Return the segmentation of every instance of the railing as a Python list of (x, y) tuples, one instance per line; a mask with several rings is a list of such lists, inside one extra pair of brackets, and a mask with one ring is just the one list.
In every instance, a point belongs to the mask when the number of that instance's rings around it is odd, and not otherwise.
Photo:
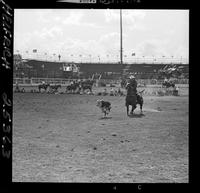
[[(161, 85), (163, 82), (163, 80), (151, 79), (139, 79), (136, 81), (140, 84), (153, 85)], [(189, 79), (175, 79), (172, 81), (176, 84), (189, 84)]]
[(50, 84), (63, 84), (61, 85), (68, 84), (72, 81), (76, 79), (68, 79), (52, 78), (30, 78), (32, 79), (24, 78), (14, 78), (13, 80), (13, 84), (17, 84), (15, 83), (22, 84), (32, 84), (30, 85), (39, 84), (43, 82), (43, 81)]
[[(51, 78), (30, 78), (32, 79), (24, 78), (14, 78), (13, 80), (13, 84), (17, 84), (16, 83), (23, 85), (27, 84), (34, 85), (40, 84), (43, 81), (50, 84), (58, 84), (65, 85), (69, 84), (72, 80), (73, 81), (78, 79), (69, 79)], [(158, 85), (162, 84), (163, 80), (149, 79), (137, 79), (138, 84), (154, 85)], [(108, 84), (110, 83), (115, 84), (120, 84), (121, 81), (119, 80), (113, 80), (105, 79), (101, 79), (100, 81), (105, 83)], [(189, 84), (189, 79), (175, 79), (174, 82), (176, 84)]]

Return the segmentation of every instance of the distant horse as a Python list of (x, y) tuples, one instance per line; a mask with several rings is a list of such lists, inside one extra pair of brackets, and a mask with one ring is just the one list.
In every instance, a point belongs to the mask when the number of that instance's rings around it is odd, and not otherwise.
[(50, 91), (55, 93), (56, 92), (59, 90), (57, 89), (62, 87), (61, 86), (60, 84), (56, 84), (54, 85), (50, 85)]
[(21, 91), (18, 84), (16, 84), (16, 88), (15, 88), (14, 92), (21, 92)]
[(162, 87), (164, 87), (168, 88), (173, 87), (174, 89), (175, 85), (175, 84), (171, 82), (163, 82), (162, 85)]
[(91, 93), (92, 91), (93, 84), (96, 82), (93, 80), (87, 80), (85, 81), (84, 81), (80, 83), (80, 87), (83, 91), (84, 93), (85, 90), (89, 90)]
[(74, 83), (72, 84), (67, 86), (66, 88), (66, 92), (70, 92), (69, 91), (73, 93), (78, 89), (80, 89), (80, 87), (79, 83)]
[(131, 116), (136, 108), (137, 100), (136, 90), (129, 84), (128, 83), (126, 87), (127, 93), (126, 97), (125, 102), (126, 100), (125, 105), (127, 109), (127, 115), (129, 115), (129, 105), (133, 106), (132, 107), (131, 114), (130, 112)]
[(44, 83), (46, 84), (39, 84), (38, 87), (40, 93), (41, 89), (44, 89), (46, 91), (49, 86), (50, 88), (50, 84), (48, 83)]

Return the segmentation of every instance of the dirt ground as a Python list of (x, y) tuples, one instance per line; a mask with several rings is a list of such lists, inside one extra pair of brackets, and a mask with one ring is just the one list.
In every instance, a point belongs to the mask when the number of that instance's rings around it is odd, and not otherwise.
[[(188, 100), (188, 96), (144, 96), (144, 116), (139, 116), (139, 105), (136, 111), (136, 115), (132, 117), (127, 117), (125, 106), (125, 97), (65, 94), (25, 93), (13, 93), (13, 177), (13, 182), (96, 182), (145, 183), (187, 183), (189, 174), (188, 161), (188, 132), (189, 128), (188, 123), (189, 115)], [(111, 111), (107, 119), (103, 119), (101, 112), (96, 106), (96, 100), (102, 98), (109, 101), (113, 104)]]

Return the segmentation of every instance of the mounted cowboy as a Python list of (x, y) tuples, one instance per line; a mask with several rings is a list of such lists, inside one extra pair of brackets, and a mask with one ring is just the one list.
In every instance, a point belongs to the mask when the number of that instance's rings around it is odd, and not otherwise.
[(50, 87), (50, 84), (45, 82), (46, 81), (42, 81), (41, 84), (38, 85), (39, 92), (40, 92), (42, 88), (43, 89), (46, 91), (47, 91), (47, 88)]
[(137, 92), (137, 81), (135, 80), (135, 76), (133, 75), (132, 74), (129, 78), (128, 82), (126, 86), (127, 93), (126, 96), (126, 103), (125, 103), (127, 110), (127, 114), (129, 117), (129, 105), (133, 106), (132, 107), (132, 109), (130, 113), (132, 116), (133, 114), (135, 109), (136, 109), (138, 103), (140, 106), (140, 112), (142, 115), (143, 111), (142, 113), (143, 101), (144, 103), (142, 95), (142, 93), (145, 91), (143, 90), (139, 92)]
[(137, 82), (134, 75), (130, 75), (128, 82), (126, 86), (127, 87), (129, 83), (135, 93), (137, 93)]
[(15, 92), (20, 92), (20, 90), (18, 82), (16, 82), (16, 85)]
[(129, 115), (129, 105), (133, 106), (132, 107), (131, 114), (133, 114), (135, 107), (136, 109), (137, 97), (137, 81), (135, 80), (135, 76), (133, 75), (132, 74), (129, 78), (128, 82), (125, 88), (126, 88), (127, 92), (125, 102), (126, 100), (125, 105), (127, 109), (127, 115)]

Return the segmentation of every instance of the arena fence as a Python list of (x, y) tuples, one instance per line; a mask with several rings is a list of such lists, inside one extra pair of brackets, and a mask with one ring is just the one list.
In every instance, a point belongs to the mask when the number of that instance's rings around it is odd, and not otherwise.
[[(21, 85), (37, 85), (44, 81), (47, 83), (51, 84), (55, 84), (68, 85), (71, 81), (78, 80), (76, 79), (69, 79), (51, 78), (18, 78), (14, 78), (13, 81), (14, 86), (17, 83)], [(137, 79), (138, 84), (153, 85), (158, 85), (162, 84), (163, 80), (149, 79)], [(99, 81), (103, 82), (107, 84), (120, 84), (121, 81), (119, 80), (114, 80), (100, 79), (102, 80), (97, 80), (97, 82)], [(189, 84), (189, 79), (173, 79), (174, 83), (177, 84)]]

